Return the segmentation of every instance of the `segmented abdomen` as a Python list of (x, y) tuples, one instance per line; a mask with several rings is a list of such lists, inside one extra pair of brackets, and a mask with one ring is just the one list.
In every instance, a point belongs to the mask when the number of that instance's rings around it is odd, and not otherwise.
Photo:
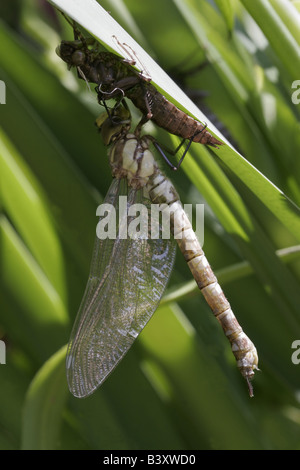
[(253, 390), (250, 382), (254, 375), (255, 369), (258, 369), (258, 358), (256, 349), (253, 343), (244, 332), (242, 328), (239, 324), (223, 291), (217, 280), (203, 251), (186, 213), (183, 208), (175, 189), (170, 181), (158, 170), (147, 186), (150, 197), (153, 203), (167, 204), (165, 210), (169, 211), (174, 236), (197, 284), (214, 315), (221, 325), (226, 336), (231, 344), (232, 351), (236, 359), (238, 368), (247, 381), (250, 395), (253, 396)]
[(185, 139), (191, 139), (195, 142), (216, 147), (223, 144), (214, 137), (206, 130), (204, 125), (194, 119), (178, 108), (164, 97), (151, 83), (143, 83), (138, 85), (125, 92), (126, 96), (131, 99), (135, 106), (141, 110), (145, 115), (149, 111), (146, 105), (146, 101), (148, 102), (152, 115), (151, 119), (159, 126), (171, 133)]

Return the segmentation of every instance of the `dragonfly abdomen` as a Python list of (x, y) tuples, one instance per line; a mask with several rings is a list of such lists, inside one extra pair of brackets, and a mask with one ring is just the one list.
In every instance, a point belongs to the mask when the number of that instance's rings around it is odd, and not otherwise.
[(204, 253), (200, 254), (187, 263), (206, 301), (210, 307), (214, 315), (220, 323), (225, 334), (231, 344), (232, 351), (237, 361), (237, 365), (240, 371), (248, 382), (250, 395), (253, 395), (252, 387), (249, 382), (254, 375), (254, 369), (258, 369), (257, 365), (258, 363), (257, 351), (253, 343), (247, 336), (238, 322), (225, 295), (214, 274)]
[(170, 220), (173, 234), (195, 280), (205, 299), (221, 326), (226, 336), (230, 342), (232, 351), (236, 359), (238, 368), (247, 381), (249, 389), (250, 396), (253, 396), (253, 390), (250, 381), (254, 375), (254, 370), (258, 368), (258, 358), (256, 349), (253, 343), (244, 332), (237, 320), (225, 295), (215, 276), (196, 236), (188, 217), (183, 208), (181, 202), (177, 199), (172, 201), (172, 196), (175, 190), (171, 182), (160, 174), (157, 167), (157, 174), (152, 178), (148, 184), (149, 194), (152, 202), (161, 203), (166, 203), (170, 216)]

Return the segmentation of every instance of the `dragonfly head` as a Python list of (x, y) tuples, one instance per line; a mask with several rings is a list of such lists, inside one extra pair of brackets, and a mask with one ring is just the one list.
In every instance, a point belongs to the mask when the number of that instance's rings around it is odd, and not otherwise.
[(63, 60), (68, 64), (69, 68), (73, 66), (78, 67), (84, 65), (86, 60), (86, 53), (82, 49), (83, 46), (81, 41), (62, 41), (60, 45), (56, 49), (56, 54)]
[(123, 106), (119, 105), (109, 112), (105, 111), (97, 118), (95, 123), (98, 128), (102, 138), (105, 145), (109, 145), (116, 141), (122, 135), (126, 134), (130, 130), (131, 124), (131, 116), (129, 110)]

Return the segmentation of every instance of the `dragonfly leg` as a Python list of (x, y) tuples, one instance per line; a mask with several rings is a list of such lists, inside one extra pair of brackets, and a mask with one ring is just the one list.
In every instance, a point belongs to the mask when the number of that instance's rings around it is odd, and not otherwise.
[(115, 35), (111, 36), (123, 54), (127, 55), (127, 57), (129, 58), (121, 60), (125, 63), (127, 63), (132, 66), (139, 64), (141, 69), (143, 69), (139, 73), (139, 78), (147, 82), (151, 81), (151, 77), (149, 73), (144, 65), (138, 57), (137, 53), (132, 49), (132, 47), (125, 43), (121, 43)]
[[(200, 134), (205, 131), (206, 127), (207, 129), (207, 125), (206, 123), (201, 131), (198, 131), (190, 138), (186, 148), (185, 148), (184, 152), (177, 165), (177, 168), (175, 169), (178, 169), (182, 163), (193, 141), (196, 135)], [(184, 143), (184, 139), (179, 145), (175, 151), (174, 154), (176, 154), (183, 144)]]
[[(98, 84), (95, 88), (95, 90), (98, 96), (98, 100), (99, 104), (103, 103), (104, 101), (109, 99), (114, 98), (118, 100), (117, 106), (124, 98), (126, 90), (130, 89), (139, 83), (139, 79), (137, 75), (135, 75), (130, 77), (126, 77), (116, 82), (111, 85), (113, 88), (109, 91), (104, 91), (102, 88), (103, 83)], [(117, 98), (116, 97), (117, 94)]]
[[(203, 127), (200, 131), (196, 131), (191, 138), (193, 142), (193, 139), (198, 135), (204, 133), (204, 131), (205, 131), (207, 127), (207, 123), (205, 123)], [(201, 144), (201, 139), (200, 142)]]
[[(186, 148), (185, 148), (184, 152), (177, 165), (177, 169), (179, 168), (189, 149), (195, 137), (203, 132), (204, 132), (207, 127), (207, 124), (205, 124), (203, 128), (199, 131), (196, 132), (188, 139), (189, 141)], [(167, 152), (173, 155), (177, 155), (176, 154), (180, 149), (184, 143), (186, 139), (183, 139), (176, 149), (174, 150), (173, 151), (168, 149)]]
[[(172, 164), (166, 155), (166, 153), (171, 154), (169, 155), (175, 156), (181, 148), (186, 140), (187, 139), (182, 139), (182, 140), (175, 150), (171, 150), (171, 149), (163, 145), (158, 143), (156, 139), (149, 135), (147, 135), (147, 137), (153, 144), (160, 154), (164, 159), (170, 168), (174, 171), (178, 170), (184, 159), (192, 143), (194, 138), (198, 133), (198, 132), (195, 134), (190, 138), (182, 156), (181, 157), (177, 165), (175, 166)], [(143, 118), (140, 123), (138, 125), (135, 131), (135, 136), (136, 134), (139, 138), (140, 131), (140, 127), (146, 122), (143, 123)], [(201, 132), (205, 129), (204, 127)]]
[(111, 109), (115, 109), (113, 108), (108, 108), (110, 107), (106, 104), (105, 100), (101, 99), (102, 100), (98, 99), (99, 104), (104, 107), (108, 117), (111, 122), (113, 123), (112, 115), (111, 110)]
[(68, 23), (69, 23), (73, 30), (74, 38), (75, 40), (79, 39), (81, 34), (79, 30), (76, 25), (76, 23), (75, 21), (70, 19), (64, 12), (58, 9), (58, 10)]
[(163, 158), (171, 169), (171, 170), (176, 171), (178, 168), (172, 164), (168, 158), (167, 157), (165, 153), (159, 143), (154, 139), (152, 140), (151, 138), (153, 144)]
[[(123, 62), (133, 66), (136, 65), (136, 61), (132, 54), (129, 50), (129, 46), (128, 46), (124, 43), (122, 44), (114, 34), (112, 37), (115, 42), (120, 49), (122, 53), (123, 54), (127, 55), (130, 58), (126, 59), (122, 59)], [(132, 50), (131, 47), (130, 49)]]
[[(94, 89), (97, 93), (98, 101), (99, 104), (104, 107), (111, 122), (114, 124), (116, 123), (113, 116), (114, 116), (114, 110), (116, 110), (121, 103), (128, 109), (124, 99), (125, 94), (123, 90), (120, 88), (114, 88), (111, 92), (107, 92), (101, 89), (101, 84), (100, 84)], [(106, 104), (106, 100), (111, 99), (111, 98), (115, 98), (116, 100), (116, 104), (111, 108)], [(114, 95), (116, 94), (116, 93), (120, 95), (116, 99)]]
[(143, 82), (141, 82), (141, 86), (143, 91), (144, 91), (144, 98), (147, 111), (147, 116), (146, 114), (147, 120), (148, 120), (152, 118), (153, 114), (151, 108), (151, 94), (149, 94), (148, 90), (145, 86)]
[[(163, 158), (171, 169), (175, 172), (179, 167), (181, 165), (174, 166), (170, 161), (166, 155), (167, 152), (171, 155), (175, 155), (179, 150), (182, 146), (185, 141), (185, 139), (183, 139), (181, 143), (179, 145), (175, 150), (172, 150), (163, 145), (162, 145), (153, 137), (149, 135), (147, 135), (147, 137), (153, 144)], [(183, 157), (181, 157), (180, 162), (181, 163), (190, 146), (190, 141), (189, 143), (186, 149), (185, 149)], [(135, 130), (135, 134), (137, 135), (136, 132)]]
[(98, 102), (104, 101), (115, 97), (114, 95), (122, 94), (121, 95), (121, 100), (124, 98), (125, 94), (122, 88), (116, 87), (114, 88), (110, 91), (106, 91), (102, 90), (102, 83), (101, 83), (95, 87), (95, 90), (98, 96)]
[[(107, 105), (105, 100), (98, 97), (98, 101), (100, 105), (104, 107), (108, 117), (112, 125), (128, 124), (128, 117), (130, 116), (130, 112), (128, 106), (122, 95), (122, 97), (116, 102), (116, 104), (111, 108)], [(119, 113), (118, 109), (121, 106), (125, 109), (120, 111)]]
[(73, 30), (74, 40), (78, 41), (79, 40), (87, 51), (88, 47), (88, 44), (93, 44), (96, 42), (94, 38), (91, 37), (87, 38), (83, 36), (83, 35), (77, 26), (75, 20), (70, 20), (72, 19), (68, 18), (66, 14), (60, 10), (59, 11), (68, 23), (69, 23)]

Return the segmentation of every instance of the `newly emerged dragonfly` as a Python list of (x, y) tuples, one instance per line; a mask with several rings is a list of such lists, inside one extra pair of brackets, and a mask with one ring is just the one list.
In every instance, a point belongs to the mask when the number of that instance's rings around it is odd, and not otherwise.
[[(97, 89), (99, 103), (105, 105), (106, 100), (114, 98), (120, 101), (125, 97), (129, 98), (133, 103), (143, 114), (140, 126), (151, 119), (160, 127), (177, 136), (214, 147), (217, 147), (224, 144), (211, 135), (203, 124), (193, 118), (178, 108), (160, 93), (150, 82), (151, 78), (141, 72), (136, 71), (133, 67), (136, 63), (136, 56), (129, 52), (130, 59), (124, 59), (110, 52), (100, 52), (96, 41), (91, 38), (84, 38), (71, 22), (74, 29), (74, 36), (80, 38), (74, 41), (62, 41), (56, 50), (57, 54), (68, 64), (69, 68), (76, 66), (79, 78), (97, 85)], [(119, 44), (124, 49), (125, 45)]]
[[(238, 323), (224, 294), (213, 273), (194, 232), (173, 185), (161, 172), (149, 148), (150, 143), (154, 140), (149, 136), (139, 137), (139, 131), (134, 134), (129, 132), (131, 121), (129, 110), (120, 106), (114, 110), (115, 114), (113, 122), (104, 113), (98, 122), (104, 141), (111, 145), (109, 157), (114, 179), (104, 202), (109, 203), (106, 223), (116, 227), (116, 238), (100, 240), (96, 238), (90, 275), (85, 294), (73, 328), (67, 354), (67, 374), (70, 391), (77, 397), (87, 396), (100, 386), (128, 350), (156, 309), (164, 291), (173, 266), (174, 254), (174, 241), (162, 238), (162, 227), (155, 227), (160, 238), (124, 238), (124, 223), (130, 219), (129, 214), (134, 202), (143, 202), (148, 210), (151, 202), (155, 204), (163, 204), (163, 211), (170, 216), (171, 230), (199, 287), (230, 342), (239, 369), (247, 381), (250, 395), (254, 396), (251, 381), (258, 363), (256, 348)], [(120, 218), (120, 195), (128, 195), (127, 210)], [(146, 231), (148, 237), (153, 233), (147, 218)]]

